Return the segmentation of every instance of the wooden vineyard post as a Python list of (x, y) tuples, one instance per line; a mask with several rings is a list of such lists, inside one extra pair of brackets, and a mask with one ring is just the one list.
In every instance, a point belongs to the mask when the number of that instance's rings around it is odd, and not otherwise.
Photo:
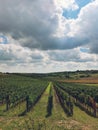
[(92, 98), (90, 98), (90, 99), (92, 106), (92, 107), (94, 111), (93, 113), (96, 118), (96, 101)]
[(94, 115), (96, 118), (96, 102), (94, 101), (93, 103)]
[(8, 111), (10, 102), (9, 95), (7, 95), (6, 98), (6, 111)]
[(26, 99), (26, 112), (30, 111), (29, 110), (29, 96), (27, 96)]

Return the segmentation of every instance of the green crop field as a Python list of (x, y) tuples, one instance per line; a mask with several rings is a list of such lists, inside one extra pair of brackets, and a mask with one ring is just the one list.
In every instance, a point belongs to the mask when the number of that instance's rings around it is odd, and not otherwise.
[(0, 130), (97, 130), (98, 128), (98, 85), (96, 84), (85, 84), (65, 82), (59, 81), (57, 77), (57, 81), (52, 79), (49, 74), (49, 78), (45, 76), (45, 77), (41, 75), (35, 76), (23, 74), (3, 74), (1, 75), (0, 76)]

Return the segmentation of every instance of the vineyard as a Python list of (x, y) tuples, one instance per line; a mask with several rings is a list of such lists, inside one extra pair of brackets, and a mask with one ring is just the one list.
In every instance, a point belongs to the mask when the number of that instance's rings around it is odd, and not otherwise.
[(26, 105), (22, 113), (19, 113), (21, 114), (19, 115), (24, 114), (30, 110), (36, 103), (39, 99), (46, 88), (47, 87), (47, 83), (45, 82), (36, 80), (29, 78), (14, 76), (10, 75), (12, 76), (7, 76), (0, 79), (0, 106), (5, 106), (4, 111), (3, 113), (2, 111), (2, 115), (6, 113), (9, 109), (11, 109), (19, 104), (23, 104), (25, 102)]
[(61, 95), (62, 98), (63, 96), (63, 100), (68, 100), (68, 98), (70, 99), (71, 97), (73, 101), (75, 105), (76, 105), (86, 112), (86, 113), (92, 115), (90, 116), (98, 117), (98, 87), (91, 86), (87, 87), (87, 85), (76, 84), (68, 83), (64, 84), (66, 83), (59, 83), (57, 84), (59, 91), (60, 89)]
[(5, 74), (1, 76), (0, 77), (0, 130), (52, 130), (97, 130), (98, 128), (98, 85), (85, 84), (64, 82), (45, 80), (45, 78), (33, 78), (30, 76), (19, 75), (11, 74)]

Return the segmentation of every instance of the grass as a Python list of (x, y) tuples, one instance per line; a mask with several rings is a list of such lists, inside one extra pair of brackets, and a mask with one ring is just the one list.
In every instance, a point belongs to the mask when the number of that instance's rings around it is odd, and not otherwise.
[(5, 104), (1, 106), (0, 107), (0, 115), (3, 116), (12, 117), (13, 116), (17, 116), (23, 112), (26, 108), (26, 102), (25, 101), (20, 103), (16, 106), (11, 108), (7, 111), (5, 111), (6, 107), (6, 104)]
[(94, 75), (90, 77), (86, 77), (77, 79), (69, 79), (71, 78), (62, 80), (60, 81), (72, 83), (76, 83), (89, 84), (98, 84), (98, 73), (96, 76)]
[(98, 87), (98, 84), (86, 84), (84, 85), (91, 86)]
[(10, 109), (8, 110), (10, 111), (5, 112), (6, 116), (11, 116), (9, 117), (13, 116), (17, 116), (20, 115), (24, 110), (25, 112), (26, 106), (26, 102), (24, 101), (18, 104), (18, 105)]
[[(41, 99), (38, 103), (27, 116), (28, 116), (28, 117), (31, 121), (32, 122), (34, 123), (34, 127), (36, 130), (40, 127), (43, 130), (64, 130), (76, 128), (74, 129), (77, 130), (81, 127), (80, 126), (76, 124), (70, 124), (70, 122), (71, 121), (75, 120), (71, 118), (68, 118), (66, 114), (64, 112), (61, 106), (60, 105), (59, 101), (53, 88), (53, 107), (51, 116), (47, 117), (49, 118), (46, 117), (47, 111), (47, 106), (49, 93), (50, 87), (53, 84), (51, 83), (50, 83), (46, 90), (41, 98)], [(69, 127), (69, 123), (70, 125)]]
[(74, 114), (72, 118), (77, 121), (80, 122), (83, 127), (88, 128), (87, 130), (97, 130), (98, 128), (98, 119), (90, 116), (85, 113), (85, 112), (81, 110), (77, 107), (75, 105), (74, 110)]
[(1, 105), (0, 106), (0, 116), (2, 116), (4, 112), (3, 111), (5, 110), (6, 106), (7, 105), (3, 104)]

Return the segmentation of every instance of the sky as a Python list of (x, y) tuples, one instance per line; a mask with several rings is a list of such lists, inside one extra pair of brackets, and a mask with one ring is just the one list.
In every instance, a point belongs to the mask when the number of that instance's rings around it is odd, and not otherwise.
[(98, 0), (22, 0), (0, 0), (0, 72), (14, 72), (43, 73), (52, 72), (69, 71), (98, 69)]

